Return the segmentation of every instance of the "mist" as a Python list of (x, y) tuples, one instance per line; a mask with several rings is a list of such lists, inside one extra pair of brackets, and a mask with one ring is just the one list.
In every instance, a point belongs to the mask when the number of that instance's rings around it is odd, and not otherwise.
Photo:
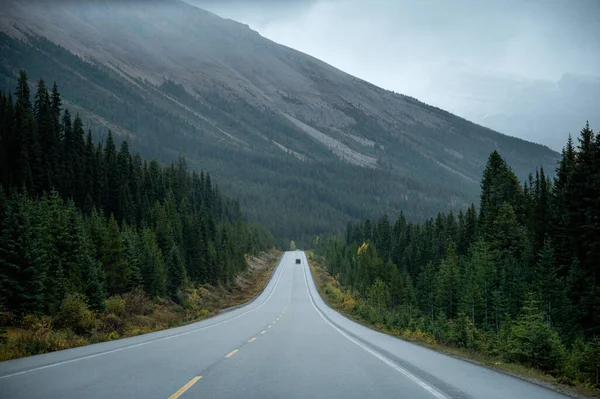
[[(193, 4), (222, 16), (247, 24), (267, 38), (314, 56), (344, 71), (387, 89), (411, 96), (507, 134), (542, 143), (558, 150), (564, 144), (568, 133), (576, 134), (588, 118), (592, 124), (600, 122), (597, 107), (580, 103), (582, 97), (596, 99), (600, 91), (600, 25), (596, 22), (600, 12), (600, 2), (592, 0), (574, 1), (534, 1), (512, 0), (502, 2), (429, 0), (425, 1), (397, 1), (375, 0), (368, 3), (354, 0), (274, 1), (238, 1), (188, 0)], [(581, 93), (564, 105), (565, 90), (572, 94), (573, 76)], [(558, 109), (562, 110), (558, 122), (555, 116)]]

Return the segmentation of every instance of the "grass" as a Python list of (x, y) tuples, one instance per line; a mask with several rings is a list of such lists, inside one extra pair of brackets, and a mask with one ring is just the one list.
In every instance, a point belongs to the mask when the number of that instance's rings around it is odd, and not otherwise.
[(141, 292), (132, 292), (107, 298), (105, 302), (106, 312), (93, 312), (88, 309), (84, 301), (74, 297), (69, 308), (69, 324), (56, 317), (27, 315), (18, 325), (3, 328), (5, 332), (0, 343), (0, 361), (4, 361), (34, 355), (144, 334), (192, 323), (213, 316), (223, 309), (245, 303), (253, 299), (263, 290), (270, 278), (281, 256), (281, 252), (274, 250), (257, 256), (247, 256), (248, 269), (227, 286), (214, 287), (209, 285), (187, 288), (182, 294), (182, 302), (178, 304), (169, 299), (161, 298), (149, 299)]
[(328, 273), (321, 261), (311, 252), (307, 252), (310, 268), (320, 295), (329, 306), (357, 323), (378, 331), (454, 357), (496, 370), (515, 377), (523, 379), (575, 398), (600, 398), (600, 391), (587, 384), (564, 384), (557, 378), (541, 371), (524, 365), (506, 362), (498, 358), (461, 348), (441, 345), (430, 334), (420, 331), (390, 329), (380, 324), (373, 324), (356, 315), (353, 311), (356, 305), (355, 300), (351, 293), (341, 287), (338, 281)]

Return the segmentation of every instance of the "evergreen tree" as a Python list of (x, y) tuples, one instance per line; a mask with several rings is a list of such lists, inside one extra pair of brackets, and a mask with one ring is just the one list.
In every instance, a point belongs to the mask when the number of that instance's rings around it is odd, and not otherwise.
[(167, 282), (167, 294), (172, 298), (176, 298), (178, 291), (185, 283), (187, 279), (183, 258), (179, 249), (176, 245), (173, 245), (170, 251), (166, 262)]
[(106, 290), (109, 295), (124, 293), (129, 284), (130, 272), (124, 253), (125, 249), (121, 237), (119, 227), (113, 215), (111, 215), (108, 223), (108, 227), (102, 243), (101, 254), (101, 260), (106, 282)]
[(479, 350), (552, 373), (563, 373), (592, 382), (600, 367), (596, 338), (600, 333), (600, 288), (597, 260), (600, 256), (600, 134), (595, 134), (586, 124), (576, 149), (570, 136), (558, 166), (556, 177), (552, 182), (541, 167), (522, 185), (499, 153), (493, 152), (483, 173), (479, 217), (473, 204), (456, 218), (451, 211), (417, 223), (407, 222), (402, 213), (391, 227), (386, 216), (376, 221), (353, 222), (348, 224), (344, 242), (333, 239), (326, 244), (320, 243), (317, 250), (323, 248), (328, 272), (352, 293), (357, 302), (351, 312), (371, 323), (383, 323), (387, 328), (423, 330), (433, 335), (438, 342)]
[(454, 244), (451, 244), (448, 250), (448, 254), (441, 264), (437, 274), (437, 278), (436, 289), (437, 287), (436, 300), (437, 304), (436, 308), (443, 310), (446, 317), (451, 319), (455, 317), (458, 311), (458, 304), (461, 290), (460, 279), (460, 272), (458, 262), (458, 258), (455, 249)]
[(3, 229), (0, 235), (0, 265), (2, 288), (6, 309), (20, 315), (35, 313), (42, 313), (44, 309), (44, 300), (43, 289), (44, 273), (40, 266), (39, 255), (33, 244), (33, 230), (30, 220), (30, 212), (27, 199), (22, 195), (13, 195), (8, 203), (3, 224)]
[(146, 228), (141, 232), (142, 236), (141, 241), (141, 275), (145, 291), (151, 296), (164, 296), (166, 293), (166, 274), (162, 252), (157, 244), (155, 235), (150, 229)]

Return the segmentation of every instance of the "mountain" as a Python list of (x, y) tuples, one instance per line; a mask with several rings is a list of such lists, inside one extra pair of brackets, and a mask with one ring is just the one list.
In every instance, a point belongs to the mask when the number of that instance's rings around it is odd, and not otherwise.
[(139, 2), (98, 0), (57, 2), (48, 7), (44, 2), (5, 0), (0, 17), (1, 42), (0, 89), (14, 89), (19, 68), (26, 68), (31, 78), (55, 79), (67, 106), (79, 112), (91, 128), (105, 135), (108, 128), (146, 155), (169, 162), (183, 153), (192, 167), (209, 170), (225, 193), (236, 196), (250, 219), (265, 222), (280, 239), (300, 238), (329, 231), (339, 231), (351, 219), (403, 212), (414, 221), (448, 209), (463, 209), (478, 198), (480, 176), (489, 154), (497, 149), (522, 179), (539, 165), (552, 174), (559, 155), (547, 147), (497, 133), (415, 99), (374, 86), (307, 55), (264, 38), (245, 25), (218, 16), (178, 0), (158, 0)]
[(560, 150), (566, 142), (569, 132), (573, 137), (577, 136), (582, 126), (582, 121), (589, 120), (591, 124), (596, 124), (600, 119), (600, 111), (597, 106), (597, 99), (600, 94), (600, 77), (566, 74), (556, 81), (509, 76), (494, 76), (489, 74), (457, 71), (452, 79), (433, 81), (431, 97), (438, 98), (438, 103), (445, 102), (451, 103), (453, 111), (475, 122), (503, 133), (535, 141), (542, 138), (552, 148)]

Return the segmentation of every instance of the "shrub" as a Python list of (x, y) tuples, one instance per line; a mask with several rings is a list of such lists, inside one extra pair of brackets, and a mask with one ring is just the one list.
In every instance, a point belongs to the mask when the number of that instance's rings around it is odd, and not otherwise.
[(338, 306), (342, 304), (344, 300), (344, 295), (340, 289), (340, 288), (336, 287), (332, 282), (328, 282), (325, 287), (325, 293), (332, 303), (333, 305)]
[(78, 334), (85, 334), (90, 332), (95, 325), (95, 319), (93, 313), (89, 310), (84, 296), (80, 294), (69, 294), (62, 302), (59, 310), (56, 316), (55, 321), (59, 327), (71, 330)]
[(124, 322), (117, 316), (111, 313), (104, 317), (100, 326), (100, 331), (105, 333), (109, 333), (115, 331), (119, 333), (122, 333), (124, 326)]
[(178, 323), (181, 319), (181, 315), (171, 311), (167, 309), (163, 309), (159, 308), (154, 311), (151, 315), (152, 320), (159, 324), (163, 325), (172, 326)]
[(418, 329), (414, 331), (408, 329), (404, 329), (399, 336), (403, 339), (409, 341), (421, 342), (426, 343), (430, 345), (436, 345), (437, 341), (433, 335), (422, 331)]
[(341, 305), (341, 309), (345, 312), (351, 312), (355, 309), (356, 305), (356, 301), (354, 299), (350, 294), (346, 293), (345, 295), (344, 293), (344, 298), (342, 303)]
[(145, 316), (136, 316), (132, 321), (131, 319), (131, 324), (127, 323), (124, 328), (123, 336), (133, 336), (148, 333), (153, 331), (153, 324), (152, 320)]
[(195, 319), (202, 319), (207, 317), (211, 315), (211, 313), (206, 309), (199, 309), (199, 310), (195, 312)]
[(15, 320), (14, 315), (10, 312), (4, 311), (0, 311), (0, 326), (9, 326), (14, 324)]
[(147, 316), (137, 315), (135, 316), (134, 316), (130, 319), (129, 320), (127, 324), (139, 327), (146, 327), (150, 328), (151, 327), (153, 323), (152, 319)]
[(126, 302), (120, 295), (115, 295), (105, 300), (105, 307), (108, 312), (114, 315), (121, 317), (125, 315), (126, 311)]
[(107, 341), (108, 334), (104, 332), (98, 330), (94, 330), (89, 336), (89, 341), (91, 344), (96, 343)]
[(21, 334), (17, 335), (12, 344), (17, 353), (22, 353), (24, 357), (48, 352), (50, 349), (49, 331), (42, 333), (35, 333), (32, 331), (26, 331)]
[(54, 351), (67, 349), (73, 347), (85, 345), (89, 343), (85, 338), (75, 335), (73, 331), (63, 329), (55, 331), (51, 331), (48, 338), (48, 351)]
[(596, 338), (588, 342), (579, 339), (575, 342), (566, 359), (564, 367), (564, 372), (567, 378), (576, 383), (584, 381), (589, 382), (597, 387), (600, 386), (600, 339)]
[(151, 313), (152, 309), (151, 303), (145, 294), (142, 290), (138, 289), (128, 293), (123, 294), (122, 298), (125, 302), (125, 311), (127, 315), (146, 315)]
[(48, 332), (52, 329), (52, 319), (48, 316), (41, 316), (30, 314), (26, 314), (21, 321), (21, 327), (26, 330), (30, 331), (34, 333), (41, 334)]
[(0, 361), (21, 357), (35, 355), (69, 348), (88, 344), (90, 342), (86, 338), (79, 336), (69, 329), (53, 330), (50, 318), (46, 316), (26, 315), (22, 320), (21, 325), (24, 330), (15, 330), (8, 336), (6, 341), (0, 347)]

